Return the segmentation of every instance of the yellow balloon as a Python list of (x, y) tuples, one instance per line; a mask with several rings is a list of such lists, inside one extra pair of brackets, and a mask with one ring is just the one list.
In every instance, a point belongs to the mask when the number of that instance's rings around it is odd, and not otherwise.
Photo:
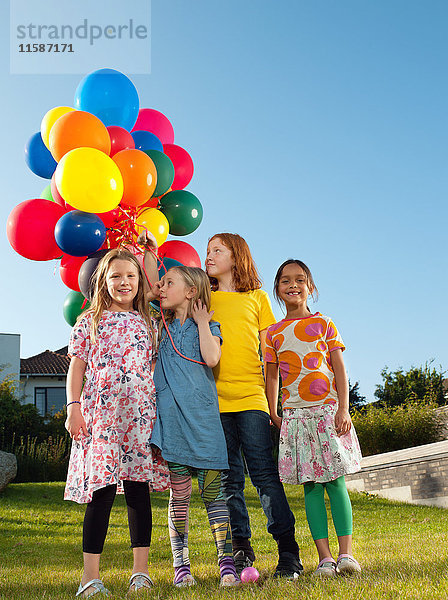
[(63, 156), (58, 165), (55, 172), (55, 181), (57, 189), (66, 202), (75, 209), (92, 213), (101, 213), (110, 211), (117, 207), (123, 195), (123, 180), (119, 169), (113, 160), (98, 149), (86, 147), (73, 149)]
[(41, 136), (45, 145), (49, 150), (49, 138), (51, 129), (55, 122), (62, 116), (67, 113), (75, 110), (74, 108), (65, 106), (60, 106), (49, 110), (45, 115), (42, 120), (41, 125)]
[(160, 246), (166, 241), (169, 231), (169, 222), (163, 213), (159, 210), (155, 208), (148, 208), (139, 215), (136, 220), (136, 227), (138, 234), (147, 229), (153, 234), (156, 239), (158, 246)]

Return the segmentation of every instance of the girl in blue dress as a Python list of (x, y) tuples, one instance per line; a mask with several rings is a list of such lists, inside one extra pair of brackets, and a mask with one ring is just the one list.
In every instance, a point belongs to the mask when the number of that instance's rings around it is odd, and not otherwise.
[(213, 312), (209, 312), (211, 295), (208, 277), (202, 269), (191, 267), (177, 266), (170, 269), (158, 283), (153, 286), (153, 293), (159, 299), (166, 321), (161, 328), (158, 358), (154, 374), (157, 397), (157, 419), (150, 442), (159, 448), (169, 467), (171, 486), (169, 505), (169, 532), (174, 561), (174, 585), (178, 587), (194, 585), (195, 581), (191, 574), (188, 547), (188, 523), (189, 505), (192, 489), (192, 471), (197, 470), (199, 490), (205, 505), (217, 550), (221, 581), (221, 586), (233, 586), (239, 583), (234, 564), (228, 511), (221, 489), (221, 471), (228, 468), (226, 444), (220, 420), (217, 394), (212, 369), (219, 362), (222, 342), (219, 323), (211, 321)]

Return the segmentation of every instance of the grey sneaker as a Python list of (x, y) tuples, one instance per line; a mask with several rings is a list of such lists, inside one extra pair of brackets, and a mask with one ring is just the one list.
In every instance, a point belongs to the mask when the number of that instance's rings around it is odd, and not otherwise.
[(329, 558), (325, 558), (319, 562), (317, 569), (313, 572), (313, 576), (327, 578), (331, 578), (336, 576), (336, 560)]
[(339, 574), (346, 574), (361, 573), (361, 567), (354, 557), (350, 555), (342, 554), (344, 555), (339, 555), (337, 562), (336, 571)]
[(196, 582), (194, 578), (191, 574), (186, 574), (181, 580), (176, 583), (173, 584), (174, 586), (179, 588), (184, 587), (188, 587), (193, 586), (197, 583)]

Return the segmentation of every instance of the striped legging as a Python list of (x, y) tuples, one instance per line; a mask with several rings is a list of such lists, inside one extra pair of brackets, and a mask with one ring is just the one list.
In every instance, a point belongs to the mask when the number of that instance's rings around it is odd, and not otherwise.
[[(177, 567), (190, 564), (188, 549), (188, 527), (189, 507), (192, 490), (192, 468), (187, 466), (169, 462), (171, 485), (170, 497), (168, 509), (169, 531), (174, 562), (172, 566)], [(233, 556), (229, 516), (225, 501), (221, 491), (221, 471), (197, 469), (199, 491), (205, 506), (216, 547), (219, 560), (226, 556)]]

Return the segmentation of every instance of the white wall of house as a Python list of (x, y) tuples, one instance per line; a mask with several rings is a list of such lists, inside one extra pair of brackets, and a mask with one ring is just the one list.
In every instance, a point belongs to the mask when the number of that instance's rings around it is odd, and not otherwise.
[(20, 334), (0, 333), (0, 380), (2, 380), (9, 375), (13, 376), (17, 384), (18, 383), (20, 374)]

